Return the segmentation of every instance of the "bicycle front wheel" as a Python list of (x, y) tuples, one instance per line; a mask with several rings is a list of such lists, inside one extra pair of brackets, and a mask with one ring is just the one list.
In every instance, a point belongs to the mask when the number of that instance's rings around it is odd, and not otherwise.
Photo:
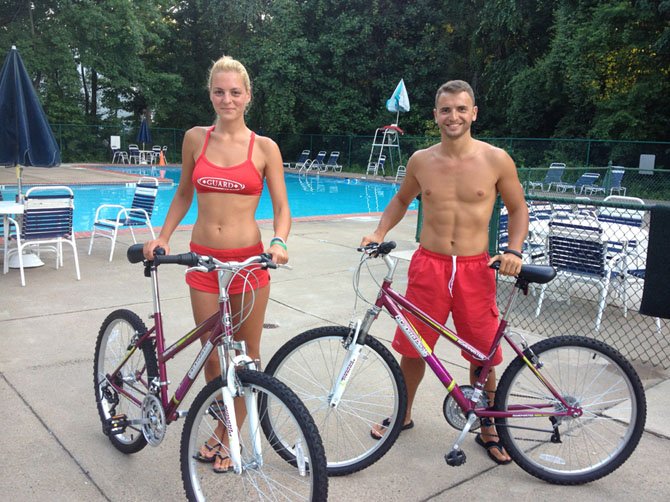
[[(143, 399), (149, 391), (149, 383), (159, 375), (156, 356), (152, 341), (147, 338), (138, 349), (134, 348), (135, 338), (145, 333), (147, 329), (140, 317), (132, 311), (121, 309), (113, 312), (106, 318), (100, 329), (96, 344), (94, 362), (94, 390), (99, 415), (105, 432), (114, 446), (124, 453), (134, 453), (145, 447), (147, 443), (139, 425), (129, 425), (122, 431), (115, 434), (108, 432), (109, 420), (114, 416), (124, 416), (128, 421), (142, 419), (141, 407)], [(113, 378), (114, 384), (125, 391), (127, 395), (118, 392), (107, 380), (107, 376), (117, 369), (123, 361), (123, 365)]]
[[(497, 389), (495, 402), (496, 410), (511, 410), (516, 405), (516, 417), (496, 420), (498, 432), (512, 459), (521, 467), (532, 475), (552, 483), (570, 485), (586, 483), (610, 474), (624, 463), (635, 449), (643, 432), (646, 416), (646, 401), (643, 387), (638, 376), (629, 362), (614, 349), (599, 341), (579, 336), (563, 336), (544, 340), (530, 347), (541, 363), (539, 370), (529, 367), (522, 358), (516, 358), (504, 372)], [(565, 408), (548, 390), (541, 380), (546, 380), (569, 405), (581, 409), (583, 413), (578, 417), (539, 417), (532, 411), (561, 411)]]
[[(400, 433), (407, 407), (407, 393), (401, 370), (394, 356), (375, 338), (368, 336), (339, 403), (337, 407), (330, 407), (329, 402), (332, 391), (345, 362), (348, 353), (343, 344), (349, 334), (349, 328), (329, 326), (312, 329), (296, 336), (278, 350), (268, 364), (265, 371), (282, 381), (292, 388), (307, 407), (319, 428), (326, 452), (329, 475), (343, 475), (356, 472), (371, 465), (382, 457), (392, 446)], [(371, 436), (371, 428), (385, 420), (389, 420), (389, 426), (381, 439), (377, 440)]]
[(187, 498), (192, 501), (213, 500), (259, 500), (322, 501), (327, 499), (328, 485), (325, 453), (316, 427), (306, 408), (288, 387), (270, 376), (260, 372), (241, 369), (237, 371), (237, 377), (245, 395), (255, 397), (258, 420), (252, 424), (246, 409), (244, 398), (236, 398), (235, 411), (239, 420), (242, 415), (246, 417), (239, 429), (242, 463), (241, 475), (230, 472), (226, 475), (213, 471), (213, 463), (199, 461), (198, 454), (205, 443), (213, 447), (221, 458), (230, 454), (224, 426), (230, 416), (222, 402), (221, 390), (226, 384), (220, 377), (209, 383), (197, 396), (187, 415), (181, 438), (181, 472)]

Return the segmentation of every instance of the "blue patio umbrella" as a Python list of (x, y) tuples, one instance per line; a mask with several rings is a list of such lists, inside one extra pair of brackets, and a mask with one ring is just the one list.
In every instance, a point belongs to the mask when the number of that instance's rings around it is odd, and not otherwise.
[(60, 165), (60, 151), (37, 94), (16, 47), (12, 46), (0, 71), (0, 165), (17, 168), (18, 198), (22, 196), (21, 182), (23, 166), (52, 167)]
[(143, 116), (138, 134), (136, 140), (138, 143), (142, 143), (142, 150), (145, 150), (145, 143), (152, 143), (151, 133), (150, 132), (146, 118), (146, 116)]

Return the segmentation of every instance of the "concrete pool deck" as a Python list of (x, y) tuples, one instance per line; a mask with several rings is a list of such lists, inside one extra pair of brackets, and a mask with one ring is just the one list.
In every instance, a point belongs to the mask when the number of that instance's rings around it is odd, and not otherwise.
[[(79, 185), (118, 184), (133, 183), (138, 180), (139, 175), (123, 173), (123, 172), (101, 169), (102, 164), (63, 164), (63, 165), (51, 168), (23, 167), (22, 181), (23, 185)], [(0, 186), (16, 187), (17, 181), (15, 168), (0, 168)], [(162, 180), (163, 182), (172, 184), (172, 180)], [(124, 165), (115, 164), (114, 167), (123, 167)], [(129, 166), (124, 167), (143, 167), (144, 166)]]
[[(109, 167), (118, 167), (141, 168), (152, 169), (151, 165), (101, 164), (63, 164), (57, 167), (50, 168), (28, 167), (23, 168), (22, 185), (51, 185), (55, 184), (66, 185), (122, 184), (136, 182), (140, 175), (136, 174), (131, 174), (101, 168), (104, 166)], [(366, 178), (371, 180), (385, 182), (394, 182), (394, 176), (386, 176), (366, 177), (358, 173), (337, 173), (330, 172), (319, 174), (324, 176), (345, 178), (349, 177)], [(0, 187), (14, 187), (17, 183), (15, 168), (0, 168)], [(158, 179), (162, 182), (172, 184), (172, 180), (166, 179)], [(153, 166), (154, 171), (159, 172), (163, 166)], [(296, 170), (284, 169), (288, 173), (298, 174)], [(179, 165), (173, 164), (164, 167), (179, 167)]]
[[(1, 276), (0, 329), (0, 387), (2, 435), (0, 441), (0, 492), (3, 498), (14, 500), (112, 501), (135, 500), (179, 501), (184, 499), (179, 467), (179, 444), (183, 420), (170, 425), (164, 443), (127, 457), (114, 449), (102, 433), (93, 395), (92, 372), (95, 340), (102, 321), (113, 309), (129, 308), (145, 319), (151, 308), (150, 286), (139, 265), (130, 265), (124, 257), (130, 236), (121, 237), (113, 261), (109, 263), (107, 242), (96, 245), (91, 256), (86, 255), (88, 240), (78, 240), (82, 280), (76, 281), (71, 253), (65, 251), (64, 266), (57, 270), (48, 254), (45, 267), (26, 270), (26, 287), (21, 288), (17, 269)], [(667, 458), (670, 445), (670, 384), (667, 372), (647, 370), (640, 373), (647, 390), (648, 413), (646, 430), (636, 451), (624, 465), (608, 477), (580, 487), (552, 486), (527, 474), (515, 464), (497, 467), (471, 437), (466, 440), (467, 463), (459, 468), (448, 467), (442, 458), (458, 433), (443, 420), (442, 407), (445, 391), (435, 377), (427, 375), (418, 393), (414, 412), (415, 428), (404, 432), (389, 453), (374, 465), (354, 475), (330, 479), (330, 500), (407, 501), (438, 501), (463, 500), (469, 497), (498, 500), (530, 498), (535, 493), (541, 500), (560, 501), (567, 499), (622, 501), (647, 496), (662, 500), (670, 497)], [(284, 343), (298, 333), (317, 326), (349, 323), (354, 303), (351, 278), (359, 256), (355, 249), (361, 237), (375, 227), (378, 214), (313, 221), (295, 220), (288, 245), (293, 269), (273, 271), (271, 299), (265, 321), (274, 327), (264, 331), (262, 352), (265, 362)], [(182, 267), (165, 265), (161, 270), (161, 295), (168, 339), (173, 341), (191, 327), (191, 310)], [(389, 235), (402, 251), (415, 248), (416, 215), (410, 213)], [(467, 369), (458, 352), (441, 340), (436, 350), (458, 381), (466, 380)], [(192, 361), (196, 351), (189, 349), (168, 365), (174, 385)], [(389, 346), (393, 331), (389, 316), (382, 316), (373, 328), (373, 334)], [(176, 231), (171, 243), (174, 252), (188, 249), (190, 231)], [(400, 263), (395, 286), (404, 291), (406, 262)], [(272, 223), (260, 222), (265, 243), (272, 237)], [(369, 297), (376, 291), (371, 279), (363, 279)], [(189, 403), (201, 385), (196, 385), (187, 398)]]

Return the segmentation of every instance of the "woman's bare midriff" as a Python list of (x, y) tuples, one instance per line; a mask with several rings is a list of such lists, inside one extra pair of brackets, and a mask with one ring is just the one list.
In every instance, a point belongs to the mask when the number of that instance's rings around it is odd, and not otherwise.
[(261, 233), (255, 219), (255, 213), (260, 197), (231, 194), (199, 194), (198, 201), (198, 216), (192, 231), (192, 242), (197, 244), (215, 249), (235, 249), (253, 246), (261, 240)]

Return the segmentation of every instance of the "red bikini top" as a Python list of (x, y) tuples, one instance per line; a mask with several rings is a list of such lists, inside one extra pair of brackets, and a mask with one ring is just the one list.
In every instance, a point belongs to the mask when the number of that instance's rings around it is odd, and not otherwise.
[(252, 160), (252, 155), (255, 138), (255, 132), (251, 133), (248, 151), (247, 159), (241, 163), (234, 166), (227, 167), (215, 165), (207, 159), (205, 154), (214, 125), (207, 132), (204, 144), (200, 155), (196, 161), (192, 175), (192, 180), (197, 193), (217, 192), (222, 193), (234, 193), (243, 195), (260, 196), (263, 189), (263, 180)]

